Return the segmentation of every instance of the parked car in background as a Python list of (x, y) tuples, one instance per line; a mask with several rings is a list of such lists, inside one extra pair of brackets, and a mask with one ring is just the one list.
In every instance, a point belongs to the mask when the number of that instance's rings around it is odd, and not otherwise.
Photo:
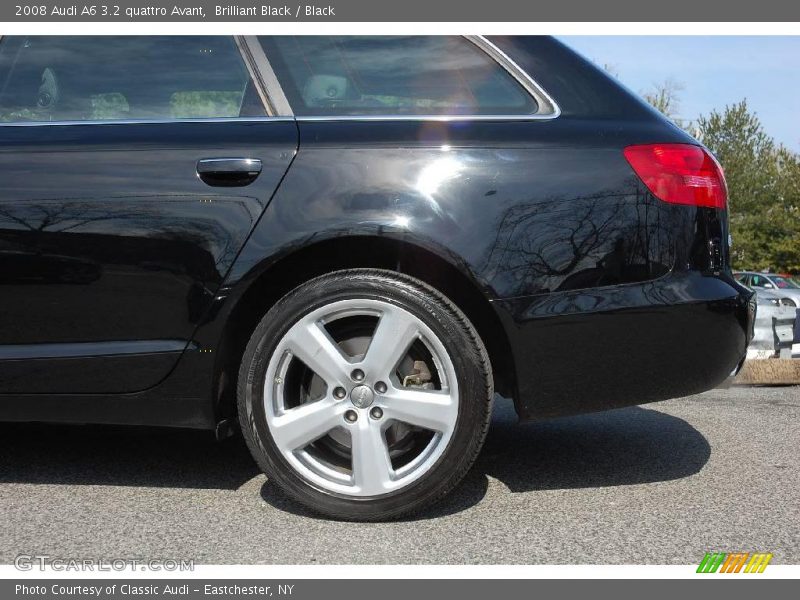
[(794, 300), (778, 291), (770, 289), (762, 289), (754, 289), (757, 306), (768, 305), (778, 307), (788, 307), (793, 308), (797, 306)]
[[(771, 356), (771, 352), (763, 350), (771, 346), (770, 342), (774, 341), (772, 318), (775, 317), (779, 319), (794, 318), (792, 356), (800, 356), (800, 309), (796, 300), (788, 296), (780, 289), (761, 287), (754, 288), (758, 319), (755, 326), (754, 338), (748, 348), (747, 359), (767, 358)], [(747, 273), (737, 273), (733, 274), (739, 281), (746, 280)]]
[(487, 434), (495, 392), (512, 400), (522, 421), (635, 405), (702, 392), (722, 382), (743, 361), (754, 318), (753, 292), (733, 278), (729, 265), (727, 195), (722, 170), (707, 149), (593, 65), (551, 37), (409, 36), (266, 37), (4, 36), (0, 44), (0, 320), (0, 419), (179, 426), (214, 430), (222, 437), (239, 426), (257, 463), (286, 493), (325, 515), (354, 520), (387, 519), (422, 509), (454, 489), (473, 463)]
[[(735, 275), (736, 279), (757, 292), (763, 290), (774, 292), (781, 297), (791, 299), (794, 306), (800, 306), (800, 285), (792, 279), (781, 275), (770, 273), (746, 272), (737, 272)], [(770, 294), (765, 297), (771, 297)]]
[(747, 356), (748, 360), (768, 358), (776, 356), (776, 344), (780, 338), (792, 341), (792, 348), (790, 355), (795, 354), (800, 350), (797, 346), (800, 341), (800, 328), (798, 328), (798, 317), (800, 310), (793, 299), (783, 296), (780, 290), (758, 288), (755, 292), (757, 307), (757, 317), (754, 329), (754, 336), (748, 348)]

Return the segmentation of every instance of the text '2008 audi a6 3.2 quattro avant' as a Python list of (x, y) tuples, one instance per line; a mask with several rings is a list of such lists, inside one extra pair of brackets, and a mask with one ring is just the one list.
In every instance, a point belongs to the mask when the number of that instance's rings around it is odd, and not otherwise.
[(751, 293), (733, 278), (729, 267), (726, 187), (721, 169), (707, 150), (557, 40), (535, 37), (18, 37), (0, 42), (0, 420), (157, 425), (215, 429), (220, 436), (238, 426), (259, 466), (292, 497), (331, 517), (366, 520), (388, 519), (423, 508), (452, 490), (471, 466), (484, 441), (495, 393), (513, 399), (519, 418), (529, 420), (650, 402), (708, 390), (739, 367), (754, 320)]

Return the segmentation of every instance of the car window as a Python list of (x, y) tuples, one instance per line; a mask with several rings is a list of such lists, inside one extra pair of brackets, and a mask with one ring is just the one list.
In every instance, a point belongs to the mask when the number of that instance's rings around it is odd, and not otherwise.
[(208, 118), (266, 115), (233, 38), (228, 36), (5, 36), (0, 45), (0, 121), (6, 122)]
[(779, 276), (773, 276), (772, 279), (776, 287), (780, 289), (797, 289), (798, 287), (792, 280)]
[(765, 277), (757, 275), (751, 275), (751, 287), (760, 287), (764, 288), (770, 283)]
[(277, 36), (259, 38), (295, 114), (303, 116), (370, 115), (525, 115), (537, 112), (537, 102), (506, 70), (468, 40), (455, 36)]

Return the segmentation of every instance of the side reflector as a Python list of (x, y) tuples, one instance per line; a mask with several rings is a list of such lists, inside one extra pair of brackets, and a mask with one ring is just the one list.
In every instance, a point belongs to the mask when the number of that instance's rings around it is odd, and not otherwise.
[(655, 196), (668, 203), (723, 209), (727, 208), (727, 190), (722, 169), (712, 155), (701, 147), (688, 144), (648, 144), (628, 146), (624, 150), (625, 158), (642, 181)]

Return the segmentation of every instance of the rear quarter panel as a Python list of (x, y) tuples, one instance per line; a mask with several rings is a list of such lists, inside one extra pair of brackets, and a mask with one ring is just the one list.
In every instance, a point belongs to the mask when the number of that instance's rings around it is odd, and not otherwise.
[[(433, 251), (466, 274), (495, 306), (513, 349), (518, 384), (517, 409), (524, 418), (556, 415), (653, 400), (709, 387), (709, 381), (731, 371), (745, 345), (744, 328), (737, 325), (740, 289), (710, 265), (707, 239), (726, 235), (724, 214), (665, 204), (648, 193), (624, 159), (622, 149), (630, 143), (686, 141), (685, 135), (659, 122), (561, 117), (551, 121), (466, 122), (416, 121), (301, 121), (299, 154), (225, 283), (232, 288), (296, 249), (339, 236), (390, 236)], [(730, 347), (729, 353), (710, 364), (711, 372), (699, 374), (695, 368), (710, 348)], [(677, 305), (686, 305), (680, 316), (672, 310)]]

